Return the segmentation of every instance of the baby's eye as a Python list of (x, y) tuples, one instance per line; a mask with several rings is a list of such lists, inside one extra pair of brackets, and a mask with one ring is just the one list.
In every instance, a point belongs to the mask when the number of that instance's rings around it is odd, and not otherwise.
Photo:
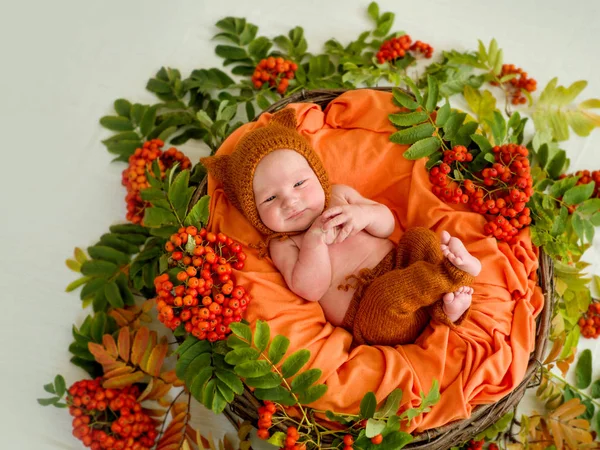
[(303, 184), (306, 180), (302, 180), (298, 182), (293, 186), (296, 187), (297, 187)]
[(275, 196), (272, 196), (268, 198), (262, 203), (266, 203), (271, 201), (275, 199)]

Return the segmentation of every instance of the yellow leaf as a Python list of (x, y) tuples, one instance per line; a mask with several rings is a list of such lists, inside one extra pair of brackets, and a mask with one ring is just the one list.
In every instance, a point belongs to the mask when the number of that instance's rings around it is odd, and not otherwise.
[(182, 414), (186, 414), (187, 412), (188, 407), (188, 403), (184, 402), (179, 402), (175, 404), (172, 406), (171, 411), (173, 418), (174, 421), (176, 417), (181, 417)]
[(158, 380), (157, 381), (154, 386), (152, 391), (148, 398), (152, 400), (155, 400), (166, 396), (170, 391), (172, 387), (171, 385), (163, 383), (161, 380), (157, 379), (154, 380)]
[(567, 421), (576, 417), (582, 414), (586, 411), (586, 407), (581, 402), (578, 398), (572, 398), (560, 406), (550, 414), (550, 417), (558, 419), (562, 421)]
[(81, 269), (81, 264), (78, 262), (72, 259), (68, 259), (64, 262), (66, 262), (67, 267), (71, 270), (75, 272), (80, 273)]
[(99, 364), (103, 365), (113, 363), (116, 361), (106, 350), (102, 345), (92, 342), (88, 342), (88, 349), (93, 356)]
[(224, 436), (223, 441), (224, 450), (235, 450), (232, 444), (227, 437), (228, 436)]
[(176, 375), (175, 370), (171, 370), (163, 372), (160, 374), (160, 378), (165, 382), (171, 384), (175, 383), (178, 379)]
[(124, 327), (128, 325), (131, 320), (130, 320), (129, 316), (129, 312), (123, 309), (111, 309), (108, 314), (115, 319), (116, 322), (119, 327)]
[(116, 359), (118, 355), (118, 350), (115, 342), (113, 337), (109, 334), (105, 334), (102, 338), (102, 342), (107, 351), (112, 357)]
[(103, 384), (104, 389), (113, 389), (122, 388), (130, 385), (139, 381), (145, 377), (144, 373), (140, 371), (116, 377), (106, 380)]
[(129, 366), (126, 366), (117, 368), (114, 369), (104, 373), (104, 378), (107, 379), (131, 373), (135, 370), (133, 367)]
[(147, 373), (155, 377), (158, 377), (168, 350), (168, 344), (160, 344), (155, 347), (152, 351), (150, 356), (148, 359), (146, 367), (144, 369)]
[(154, 306), (156, 302), (155, 303), (155, 299), (149, 299), (145, 301), (141, 306), (142, 311), (146, 313), (150, 311)]
[(551, 420), (550, 419), (549, 424), (551, 430), (555, 445), (557, 449), (563, 449), (562, 445), (564, 440), (564, 436), (561, 428), (559, 424), (556, 420)]
[(131, 349), (130, 342), (130, 333), (128, 327), (122, 327), (119, 332), (118, 341), (118, 349), (120, 358), (128, 363)]
[(82, 309), (86, 309), (93, 301), (93, 297), (88, 297), (82, 301)]
[(104, 373), (107, 373), (111, 371), (119, 368), (126, 367), (126, 363), (119, 361), (114, 361), (114, 362), (106, 364), (103, 365), (103, 366)]
[(156, 379), (152, 377), (144, 390), (139, 396), (136, 400), (138, 401), (136, 402), (141, 402), (146, 399), (149, 396), (153, 389), (154, 384)]
[(156, 345), (157, 339), (157, 333), (154, 331), (150, 331), (148, 342), (148, 344), (144, 353), (138, 365), (143, 368), (147, 366), (147, 362), (153, 349)]
[(238, 430), (238, 437), (241, 441), (246, 440), (246, 439), (253, 428), (252, 424), (248, 421), (244, 421)]
[(139, 321), (146, 323), (152, 323), (153, 320), (151, 315), (146, 313), (142, 313), (139, 317)]
[(88, 258), (83, 250), (77, 247), (74, 250), (74, 256), (77, 261), (81, 264), (82, 264), (89, 259)]
[(558, 356), (559, 356), (564, 344), (564, 336), (562, 339), (558, 338), (554, 341), (553, 346), (551, 350), (546, 358), (543, 363), (544, 365), (549, 363), (555, 361)]
[(149, 337), (149, 330), (145, 327), (141, 327), (136, 333), (134, 338), (133, 343), (131, 354), (131, 362), (138, 366), (148, 345)]
[(185, 439), (181, 448), (183, 450), (192, 450), (192, 449), (186, 438), (186, 441)]
[(143, 412), (150, 416), (151, 417), (161, 417), (165, 415), (166, 411), (161, 409), (155, 409), (147, 408), (143, 408)]
[(585, 429), (585, 430), (589, 429), (590, 425), (588, 421), (584, 419), (573, 419), (568, 422), (569, 426)]

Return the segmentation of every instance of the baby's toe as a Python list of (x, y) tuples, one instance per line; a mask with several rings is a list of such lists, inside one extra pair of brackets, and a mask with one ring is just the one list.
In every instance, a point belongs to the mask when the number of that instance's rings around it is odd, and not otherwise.
[(446, 293), (443, 297), (443, 301), (446, 305), (450, 304), (454, 301), (455, 297), (454, 293), (450, 292), (448, 293)]

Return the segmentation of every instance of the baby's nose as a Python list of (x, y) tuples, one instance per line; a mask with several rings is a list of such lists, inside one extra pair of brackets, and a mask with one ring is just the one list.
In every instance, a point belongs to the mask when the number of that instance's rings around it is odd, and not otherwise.
[(288, 196), (285, 201), (284, 204), (285, 207), (288, 208), (294, 207), (298, 202), (298, 198), (295, 196)]

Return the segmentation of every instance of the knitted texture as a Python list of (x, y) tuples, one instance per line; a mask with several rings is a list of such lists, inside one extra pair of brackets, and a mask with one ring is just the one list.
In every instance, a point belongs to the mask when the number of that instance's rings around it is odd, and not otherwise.
[(365, 344), (376, 345), (400, 345), (414, 342), (432, 317), (454, 329), (468, 316), (468, 309), (455, 324), (451, 322), (443, 311), (443, 295), (448, 292), (453, 292), (462, 286), (468, 286), (473, 283), (474, 277), (457, 268), (444, 257), (441, 251), (439, 240), (433, 231), (423, 228), (412, 228), (404, 234), (397, 248), (392, 250), (372, 271), (361, 271), (358, 277), (359, 283), (343, 322), (343, 326), (352, 332), (355, 345)]
[(227, 198), (251, 223), (260, 233), (266, 236), (281, 236), (292, 235), (298, 233), (277, 233), (267, 227), (260, 218), (254, 198), (253, 187), (253, 179), (257, 166), (264, 157), (275, 150), (286, 149), (294, 150), (304, 157), (320, 182), (325, 194), (325, 209), (329, 202), (331, 190), (328, 177), (321, 160), (308, 141), (296, 131), (297, 126), (295, 110), (288, 108), (275, 113), (267, 126), (250, 131), (242, 137), (230, 155), (220, 155), (199, 159), (213, 177), (222, 183)]

